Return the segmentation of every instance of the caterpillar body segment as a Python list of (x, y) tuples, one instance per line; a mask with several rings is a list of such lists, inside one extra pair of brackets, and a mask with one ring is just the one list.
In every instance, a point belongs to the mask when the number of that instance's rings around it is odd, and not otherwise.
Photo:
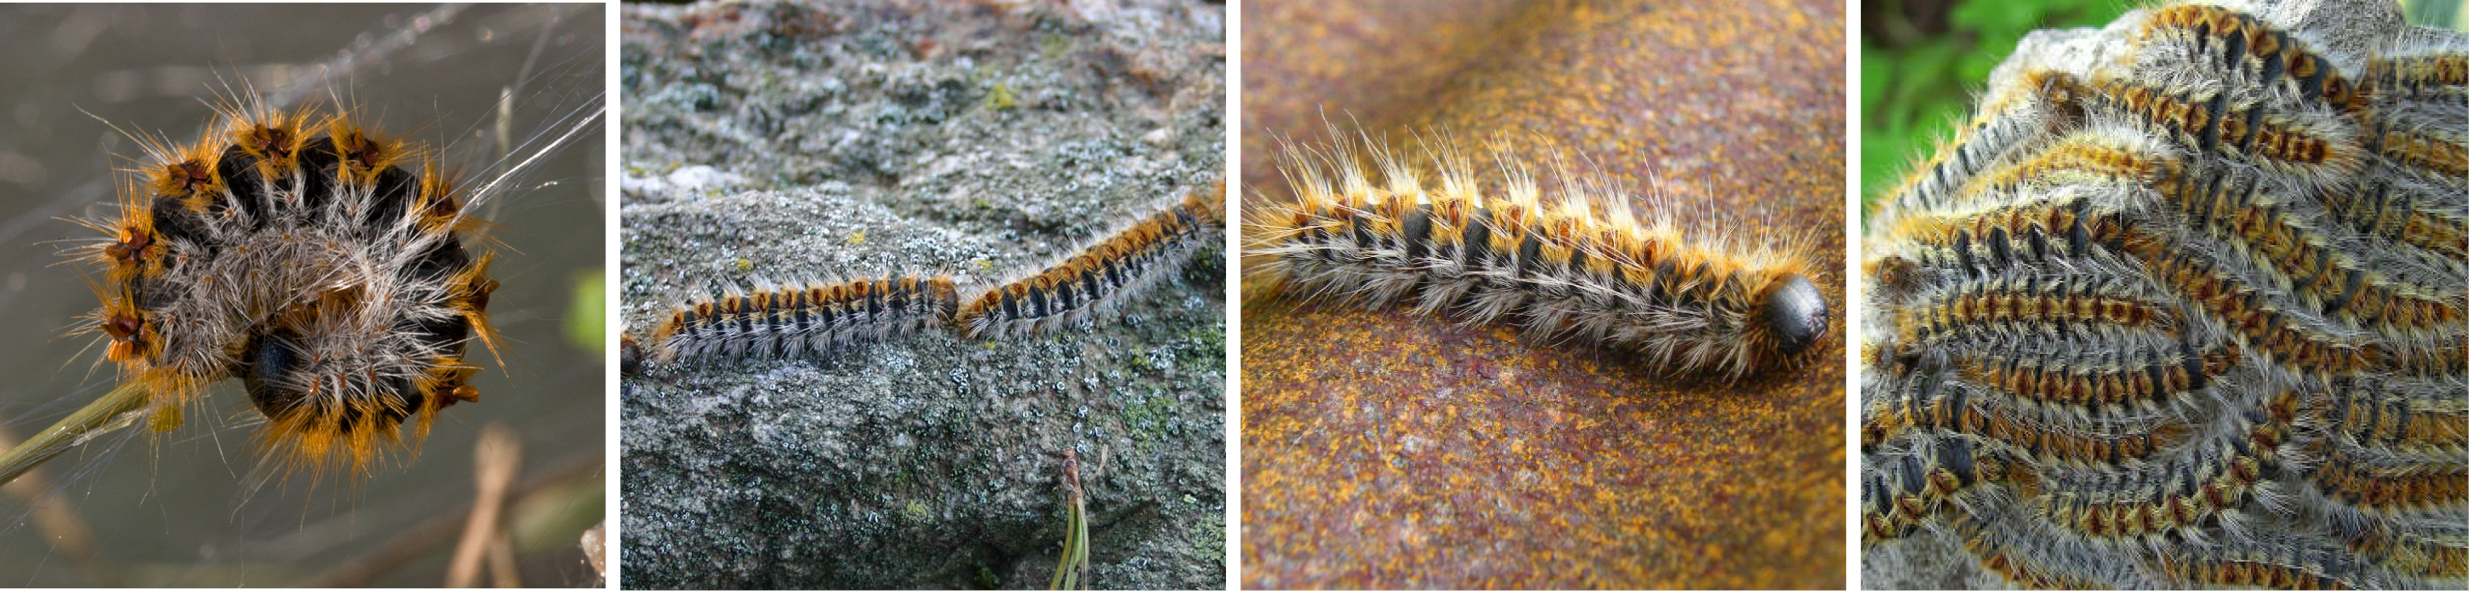
[(2371, 59), (2365, 68), (2362, 84), (2373, 94), (2379, 107), (2387, 109), (2400, 105), (2425, 105), (2458, 114), (2469, 108), (2469, 45), (2454, 40), (2444, 41), (2416, 39), (2403, 39), (2396, 42), (2389, 52)]
[(1897, 210), (1926, 210), (1942, 206), (1963, 193), (1959, 190), (2050, 127), (2063, 124), (2071, 115), (2055, 110), (2064, 102), (2048, 99), (2048, 93), (2065, 91), (2068, 87), (2054, 84), (2050, 72), (2032, 72), (2002, 86), (1992, 93), (1986, 106), (1951, 137), (1942, 142), (1931, 158), (1913, 166), (1910, 174), (1889, 195)]
[(2163, 216), (2194, 230), (2188, 233), (2251, 260), (2272, 286), (2308, 303), (2312, 310), (2350, 325), (2389, 330), (2413, 330), (2460, 324), (2464, 302), (2450, 301), (2459, 290), (2445, 287), (2469, 277), (2392, 259), (2365, 238), (2333, 221), (2326, 205), (2248, 168), (2216, 164), (2194, 167), (2158, 183)]
[(1940, 515), (1943, 505), (1968, 502), (1982, 502), (1996, 493), (1982, 489), (2032, 486), (2032, 474), (2015, 472), (2022, 463), (1969, 437), (1956, 436), (1934, 439), (1897, 459), (1894, 470), (1863, 475), (1863, 541), (1873, 543), (1904, 537)]
[(2362, 63), (2334, 63), (2332, 57), (2315, 49), (2324, 45), (2308, 38), (2309, 33), (2284, 29), (2227, 6), (2191, 2), (2162, 6), (2145, 12), (2128, 37), (2134, 52), (2149, 65), (2190, 66), (2239, 80), (2241, 88), (2281, 94), (2290, 101), (2326, 107), (2351, 115), (2363, 114), (2372, 108), (2372, 90), (2350, 77), (2365, 67)]
[(2324, 109), (2276, 109), (2211, 84), (2194, 83), (2172, 86), (2106, 76), (2086, 78), (2060, 74), (2052, 77), (2052, 84), (2064, 88), (2069, 109), (2080, 109), (2103, 121), (2117, 121), (2178, 144), (2194, 154), (2217, 154), (2271, 170), (2306, 186), (2334, 190), (2349, 189), (2352, 175), (2366, 161), (2357, 124)]

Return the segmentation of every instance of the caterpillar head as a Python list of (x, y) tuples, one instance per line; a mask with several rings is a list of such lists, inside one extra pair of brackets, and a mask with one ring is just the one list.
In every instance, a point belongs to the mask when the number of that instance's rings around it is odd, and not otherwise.
[(1769, 291), (1763, 306), (1763, 321), (1777, 351), (1787, 356), (1798, 355), (1823, 337), (1828, 326), (1829, 310), (1824, 297), (1804, 275), (1794, 274)]
[(620, 361), (621, 375), (625, 377), (633, 377), (642, 373), (643, 355), (637, 342), (631, 331), (622, 331), (621, 335), (620, 350)]

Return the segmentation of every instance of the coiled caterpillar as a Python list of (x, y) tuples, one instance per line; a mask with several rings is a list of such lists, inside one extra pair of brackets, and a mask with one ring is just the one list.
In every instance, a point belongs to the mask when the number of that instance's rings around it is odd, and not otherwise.
[[(604, 43), (601, 6), (437, 5), (234, 7), (5, 8), (3, 20), (45, 30), (107, 22), (84, 48), (48, 54), (27, 51), (41, 36), (7, 40), (47, 76), (17, 78), (9, 102), (22, 109), (4, 148), (41, 166), (43, 178), (16, 177), (22, 194), (0, 200), (1, 264), (14, 279), (0, 309), (20, 330), (6, 363), (15, 385), (0, 394), (0, 423), (24, 441), (0, 452), (41, 460), (16, 483), (14, 501), (0, 503), (0, 555), (45, 558), (11, 569), (31, 586), (267, 584), (357, 586), (348, 580), (305, 576), (355, 560), (434, 519), (463, 521), (478, 430), (497, 424), (534, 442), (516, 479), (517, 493), (588, 462), (595, 473), (604, 463), (601, 362), (570, 340), (569, 304), (588, 303), (574, 282), (605, 267), (601, 230), (599, 192)], [(391, 438), (373, 433), (365, 464), (340, 439), (323, 460), (307, 460), (250, 396), (245, 374), (203, 385), (179, 410), (177, 431), (153, 432), (157, 393), (110, 360), (108, 332), (67, 333), (90, 326), (111, 278), (109, 266), (72, 258), (121, 239), (117, 231), (78, 224), (119, 219), (123, 203), (147, 196), (155, 162), (145, 143), (178, 149), (200, 141), (226, 141), (208, 129), (232, 120), (222, 111), (260, 103), (284, 115), (303, 114), (306, 139), (326, 137), (325, 119), (341, 114), (378, 141), (401, 140), (406, 156), (394, 166), (415, 181), (432, 162), (476, 231), (457, 238), (472, 259), (493, 252), (485, 278), (499, 283), (484, 312), (499, 337), (493, 350), (474, 336), (461, 347), (466, 381), (487, 402), (434, 411), (423, 436), (419, 417), (404, 417)], [(177, 548), (107, 543), (108, 562), (182, 565), (172, 569), (90, 569), (44, 514), (79, 514), (101, 541), (167, 536), (185, 541)], [(568, 556), (517, 551), (523, 572), (569, 562)], [(0, 460), (0, 480), (24, 464)], [(78, 423), (74, 416), (108, 416), (101, 423)], [(363, 417), (363, 432), (385, 417)], [(228, 571), (236, 559), (256, 566)]]
[(498, 339), (485, 311), (497, 284), (487, 273), (493, 256), (477, 243), (483, 223), (466, 210), (467, 192), (450, 181), (425, 150), (360, 127), (349, 114), (310, 106), (280, 111), (251, 96), (226, 102), (201, 139), (187, 145), (142, 137), (147, 157), (114, 214), (82, 221), (111, 238), (71, 251), (76, 260), (103, 269), (102, 304), (75, 332), (101, 335), (108, 343), (106, 357), (120, 364), (124, 380), (144, 383), (153, 393), (151, 427), (165, 432), (181, 424), (182, 408), (219, 380), (240, 378), (253, 405), (268, 418), (265, 440), (305, 466), (345, 462), (363, 470), (408, 422), (417, 440), (442, 408), (479, 399), (467, 380), (478, 368), (465, 361), (467, 340), (495, 348)]

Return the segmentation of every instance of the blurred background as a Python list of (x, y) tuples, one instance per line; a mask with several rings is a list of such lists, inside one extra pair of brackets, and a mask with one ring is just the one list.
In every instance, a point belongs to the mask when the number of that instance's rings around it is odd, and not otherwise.
[[(481, 402), (447, 408), (414, 458), (397, 457), (365, 478), (261, 478), (257, 416), (234, 380), (218, 386), (176, 431), (158, 436), (137, 427), (104, 434), (0, 492), (0, 586), (438, 586), (464, 539), (482, 467), (508, 480), (499, 527), (473, 534), (478, 583), (566, 586), (599, 584), (577, 541), (603, 517), (604, 409), (602, 398), (603, 143), (601, 110), (605, 68), (604, 8), (596, 5), (280, 5), (8, 6), (0, 12), (0, 120), (0, 326), (0, 447), (11, 446), (110, 390), (117, 377), (85, 336), (62, 336), (97, 303), (81, 270), (57, 253), (95, 232), (67, 220), (106, 214), (120, 189), (113, 172), (142, 154), (119, 129), (194, 141), (213, 113), (208, 103), (226, 88), (255, 90), (282, 107), (320, 98), (356, 105), (375, 130), (442, 149), (445, 163), (475, 180), (494, 178), (528, 156), (546, 156), (480, 210), (497, 225), (499, 289), (489, 310), (505, 337), (502, 370), (475, 344)], [(484, 432), (495, 432), (491, 462), (475, 460)], [(551, 140), (579, 130), (566, 144), (548, 150)]]
[[(1865, 211), (1884, 192), (1893, 190), (1912, 163), (1924, 158), (1967, 116), (1975, 94), (1983, 88), (1992, 69), (2006, 57), (2025, 33), (2040, 28), (2065, 28), (2103, 25), (2145, 2), (2125, 0), (1864, 0), (1859, 65), (1863, 114), (1861, 135), (1863, 206)], [(2411, 24), (2459, 28), (2469, 7), (2460, 0), (2400, 0)]]

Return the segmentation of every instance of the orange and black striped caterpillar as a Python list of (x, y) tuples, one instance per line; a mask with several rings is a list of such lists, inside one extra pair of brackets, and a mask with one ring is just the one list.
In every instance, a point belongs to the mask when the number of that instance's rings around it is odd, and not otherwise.
[(981, 338), (1028, 334), (1076, 323), (1094, 314), (1112, 310), (1133, 299), (1179, 267), (1200, 247), (1216, 243), (1224, 225), (1224, 187), (1222, 183), (1209, 190), (1195, 191), (1185, 199), (1110, 235), (1063, 261), (983, 292), (958, 310), (957, 322), (968, 337)]
[(2307, 5), (2321, 20), (2275, 2), (2180, 3), (2137, 10), (2106, 29), (2039, 33), (1995, 74), (1972, 124), (1884, 203), (1864, 244), (1869, 282), (1862, 396), (1863, 547), (1867, 573), (1947, 561), (1904, 554), (1942, 546), (1909, 543), (1922, 535), (1958, 545), (1972, 559), (1952, 563), (1973, 581), (2059, 587), (2458, 587), (2469, 576), (2469, 348), (2469, 146), (2469, 36), (2400, 26), (2396, 6), (2363, 0)]
[(756, 282), (750, 290), (727, 285), (719, 296), (707, 296), (674, 307), (649, 334), (647, 343), (637, 343), (630, 334), (621, 337), (621, 364), (639, 369), (645, 361), (660, 364), (806, 356), (823, 357), (849, 345), (948, 325), (969, 338), (996, 338), (1053, 330), (1120, 307), (1177, 270), (1197, 251), (1217, 242), (1224, 224), (1223, 183), (1215, 183), (1115, 231), (1068, 258), (1025, 277), (971, 290), (964, 306), (959, 287), (948, 277), (897, 276), (851, 281)]
[[(1625, 198), (1604, 188), (1604, 183), (1566, 182), (1567, 193), (1546, 204), (1539, 184), (1521, 168), (1510, 168), (1503, 183), (1487, 193), (1475, 178), (1472, 165), (1452, 148), (1435, 148), (1432, 155), (1442, 165), (1434, 188), (1384, 146), (1338, 133), (1339, 144), (1328, 150), (1288, 149), (1285, 173), (1296, 198), (1247, 211), (1246, 275), (1269, 293), (1350, 302), (1374, 309), (1407, 302), (1419, 313), (1460, 315), (1470, 323), (1510, 323), (1543, 340), (1573, 338), (1644, 356), (1648, 364), (1685, 371), (1708, 371), (1733, 379), (1798, 362), (1827, 331), (1829, 307), (1812, 282), (1814, 268), (1797, 252), (1659, 218), (1640, 221)], [(1369, 151), (1369, 170), (1357, 157)]]
[(660, 344), (658, 362), (811, 355), (822, 356), (844, 345), (904, 334), (944, 323), (952, 314), (955, 287), (947, 277), (901, 277), (838, 282), (809, 282), (778, 285), (759, 279), (750, 291), (728, 286), (720, 296), (679, 307), (652, 332), (651, 341)]
[(365, 471), (408, 423), (416, 441), (443, 408), (479, 398), (468, 379), (479, 369), (465, 360), (469, 340), (496, 346), (486, 307), (498, 284), (488, 276), (492, 256), (480, 242), (484, 222), (466, 210), (471, 196), (440, 170), (431, 152), (359, 126), (350, 113), (307, 106), (283, 111), (250, 97), (227, 101), (199, 140), (184, 144), (139, 136), (145, 150), (114, 213), (80, 222), (109, 236), (68, 254), (104, 272), (97, 292), (103, 304), (76, 329), (108, 341), (107, 358), (120, 364), (122, 380), (143, 383), (152, 393), (150, 426), (161, 432), (180, 425), (183, 407), (221, 379), (240, 378), (254, 407), (266, 416), (265, 445), (286, 450), (293, 465), (346, 464)]

